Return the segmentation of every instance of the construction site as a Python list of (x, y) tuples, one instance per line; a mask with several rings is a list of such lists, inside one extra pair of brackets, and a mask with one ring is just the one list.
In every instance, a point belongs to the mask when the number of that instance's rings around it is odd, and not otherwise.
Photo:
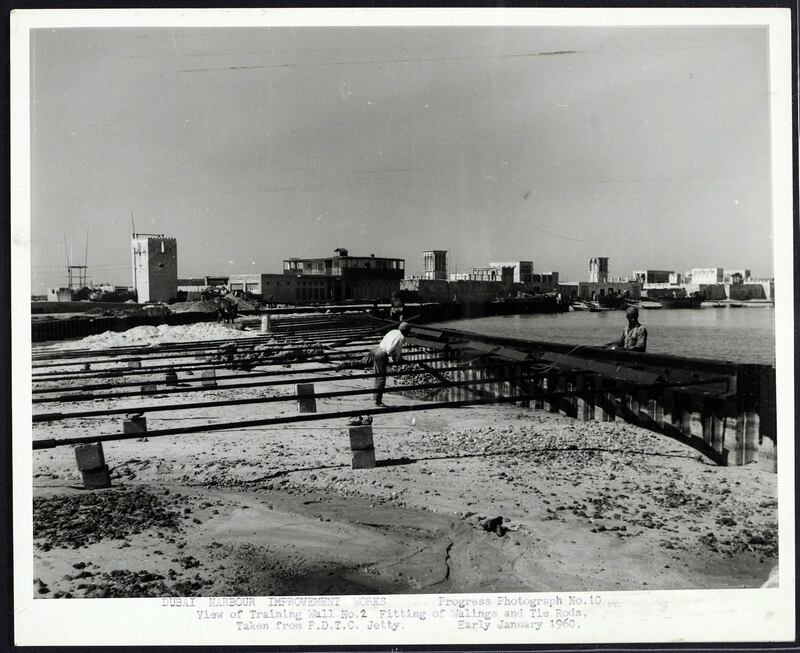
[(774, 367), (500, 338), (412, 323), (398, 364), (389, 367), (384, 406), (373, 403), (374, 370), (358, 361), (398, 324), (356, 310), (241, 316), (233, 323), (149, 324), (67, 340), (33, 342), (33, 479), (34, 594), (38, 599), (195, 596), (241, 596), (734, 588), (762, 586), (778, 567)]

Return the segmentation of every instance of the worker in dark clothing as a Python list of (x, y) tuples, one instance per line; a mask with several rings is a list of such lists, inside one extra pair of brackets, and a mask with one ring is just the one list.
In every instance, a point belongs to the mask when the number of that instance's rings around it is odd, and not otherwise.
[(405, 308), (404, 303), (399, 294), (396, 292), (391, 295), (391, 305), (389, 313), (389, 319), (398, 322), (402, 322), (404, 318), (404, 310)]
[(626, 317), (628, 324), (619, 338), (605, 345), (606, 347), (619, 348), (631, 351), (645, 352), (647, 343), (647, 329), (639, 323), (638, 318), (639, 312), (637, 306), (631, 306), (626, 311)]

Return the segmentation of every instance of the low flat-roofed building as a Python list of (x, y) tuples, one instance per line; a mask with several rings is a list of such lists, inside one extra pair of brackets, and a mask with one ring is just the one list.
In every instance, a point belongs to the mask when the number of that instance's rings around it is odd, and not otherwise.
[(737, 284), (743, 283), (751, 277), (751, 271), (747, 269), (742, 268), (740, 269), (723, 269), (723, 283), (733, 283)]
[(575, 282), (563, 282), (558, 284), (558, 291), (567, 299), (587, 301), (594, 301), (612, 295), (620, 295), (633, 300), (641, 299), (641, 286), (638, 282), (630, 281), (617, 281), (595, 282), (577, 281)]
[(48, 288), (47, 293), (47, 301), (54, 302), (68, 302), (72, 301), (72, 291), (68, 288)]
[(263, 274), (242, 274), (240, 275), (230, 275), (227, 279), (226, 285), (229, 291), (239, 291), (251, 293), (255, 295), (262, 295), (262, 282)]
[(512, 282), (517, 283), (528, 284), (532, 283), (533, 271), (533, 261), (526, 261), (520, 260), (518, 261), (490, 262), (488, 266), (495, 268), (504, 268), (508, 267), (513, 268), (513, 275)]
[(634, 270), (633, 275), (635, 280), (642, 284), (655, 284), (670, 283), (670, 276), (675, 274), (673, 270)]
[(723, 268), (712, 267), (708, 268), (693, 268), (691, 271), (691, 283), (695, 285), (712, 284), (723, 283), (724, 276), (724, 272)]
[(178, 291), (189, 292), (200, 292), (210, 287), (227, 287), (229, 282), (229, 276), (199, 276), (201, 277), (179, 278), (177, 284)]
[(548, 272), (534, 273), (531, 276), (531, 280), (529, 286), (529, 291), (540, 293), (557, 292), (559, 284), (559, 272), (555, 271)]
[(494, 301), (505, 291), (501, 282), (463, 279), (451, 280), (431, 280), (414, 278), (401, 280), (401, 290), (417, 294), (416, 300), (422, 302), (457, 302), (461, 303)]
[(514, 282), (514, 270), (513, 266), (490, 266), (483, 267), (473, 267), (469, 271), (461, 273), (455, 273), (450, 275), (450, 281), (473, 281), (500, 282), (505, 288), (510, 288)]

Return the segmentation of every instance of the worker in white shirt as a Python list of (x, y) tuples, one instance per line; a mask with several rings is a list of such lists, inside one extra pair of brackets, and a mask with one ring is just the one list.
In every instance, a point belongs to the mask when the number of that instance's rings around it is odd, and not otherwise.
[(409, 323), (403, 322), (398, 328), (388, 332), (375, 349), (369, 351), (362, 362), (366, 364), (372, 364), (375, 376), (374, 383), (375, 395), (375, 406), (383, 406), (382, 398), (386, 382), (387, 366), (390, 359), (395, 365), (400, 361), (403, 343), (406, 334), (410, 331)]

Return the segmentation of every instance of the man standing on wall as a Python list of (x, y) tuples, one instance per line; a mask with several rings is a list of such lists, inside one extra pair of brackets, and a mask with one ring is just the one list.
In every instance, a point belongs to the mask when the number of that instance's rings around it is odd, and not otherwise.
[(626, 311), (626, 318), (629, 324), (624, 330), (621, 336), (616, 340), (606, 344), (605, 347), (620, 348), (631, 351), (646, 352), (647, 332), (646, 328), (639, 323), (638, 318), (639, 313), (637, 307), (631, 306)]

